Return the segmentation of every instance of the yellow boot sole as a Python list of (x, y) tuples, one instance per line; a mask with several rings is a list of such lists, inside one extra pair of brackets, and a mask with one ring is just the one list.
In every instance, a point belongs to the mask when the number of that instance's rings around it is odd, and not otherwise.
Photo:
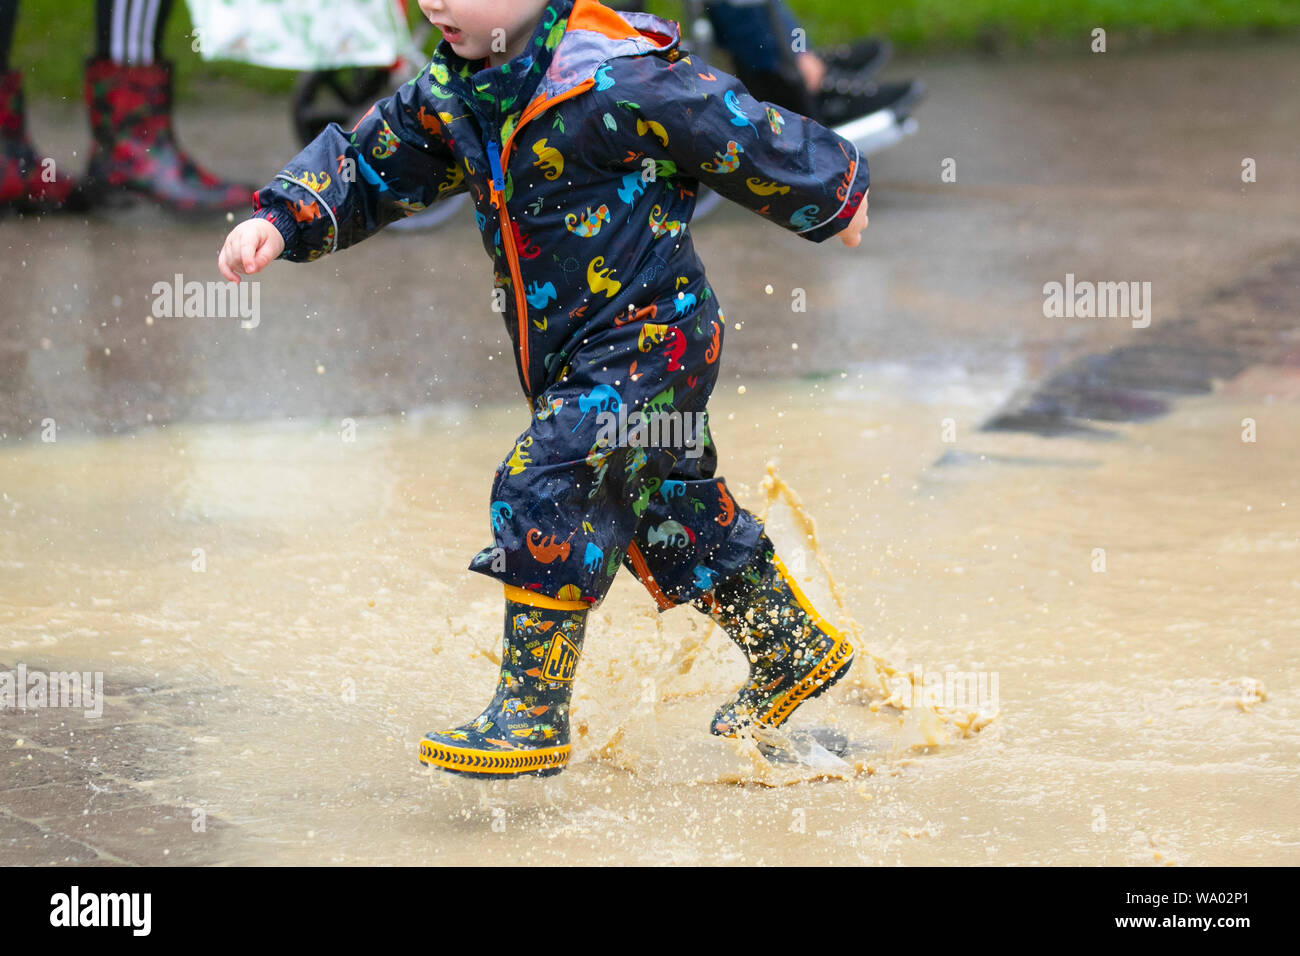
[(423, 763), (449, 772), (482, 778), (490, 777), (501, 778), (529, 775), (546, 776), (557, 774), (567, 766), (571, 749), (570, 745), (523, 751), (488, 751), (469, 748), (459, 748), (425, 738), (419, 741), (419, 760)]

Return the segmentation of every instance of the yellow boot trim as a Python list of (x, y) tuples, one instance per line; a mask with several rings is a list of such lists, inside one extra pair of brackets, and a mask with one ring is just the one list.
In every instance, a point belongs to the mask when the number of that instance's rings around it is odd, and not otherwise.
[(847, 665), (854, 652), (852, 645), (841, 636), (837, 635), (836, 641), (823, 661), (784, 695), (778, 698), (760, 719), (761, 724), (772, 727), (779, 727), (804, 700), (816, 693), (826, 682)]
[(814, 624), (834, 639), (832, 647), (822, 662), (785, 694), (778, 698), (759, 720), (763, 723), (774, 728), (784, 722), (803, 701), (818, 691), (825, 682), (845, 667), (854, 653), (854, 649), (847, 639), (833, 626), (818, 614), (784, 565), (774, 553), (773, 561), (779, 573), (791, 590), (801, 608), (807, 613)]
[(539, 593), (507, 584), (505, 588), (505, 596), (509, 600), (530, 606), (548, 609), (571, 611), (582, 611), (589, 610), (592, 605), (582, 601), (565, 601), (543, 595)]
[(466, 773), (507, 776), (567, 766), (571, 749), (570, 745), (525, 751), (488, 751), (450, 746), (424, 738), (419, 743), (419, 759), (422, 763)]
[(790, 588), (802, 609), (807, 613), (814, 624), (827, 633), (837, 638), (841, 637), (837, 628), (821, 617), (801, 590), (778, 556), (774, 552), (773, 561), (779, 573)]

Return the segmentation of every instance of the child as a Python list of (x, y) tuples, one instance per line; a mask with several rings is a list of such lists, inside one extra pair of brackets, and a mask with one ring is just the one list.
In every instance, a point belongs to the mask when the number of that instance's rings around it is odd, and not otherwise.
[[(757, 519), (736, 504), (717, 470), (704, 409), (717, 377), (725, 320), (686, 229), (700, 182), (815, 243), (837, 234), (852, 247), (867, 224), (868, 171), (853, 144), (805, 118), (753, 100), (735, 79), (681, 52), (677, 24), (644, 13), (619, 14), (594, 0), (421, 0), (420, 7), (445, 38), (420, 76), (371, 109), (349, 134), (332, 124), (257, 195), (255, 216), (230, 232), (218, 260), (226, 279), (258, 272), (277, 257), (307, 262), (360, 241), (385, 225), (454, 193), (471, 191), (532, 418), (496, 474), (489, 502), (494, 544), (473, 557), (470, 568), (503, 581), (506, 601), (501, 672), (495, 696), (476, 720), (420, 740), (420, 760), (446, 770), (485, 777), (559, 773), (569, 761), (569, 703), (589, 609), (603, 600), (620, 563), (632, 569), (663, 610), (687, 602), (711, 616), (750, 658), (750, 679), (713, 719), (712, 733), (732, 737), (751, 724), (771, 728), (848, 672), (854, 649), (809, 605), (777, 558)], [(637, 414), (695, 424), (657, 429), (659, 441), (629, 440), (609, 423), (633, 423)]]

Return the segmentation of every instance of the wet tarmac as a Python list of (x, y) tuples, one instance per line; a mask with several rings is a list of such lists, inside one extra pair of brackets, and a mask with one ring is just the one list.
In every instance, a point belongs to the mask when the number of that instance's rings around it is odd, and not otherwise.
[[(476, 714), (493, 680), (499, 593), (463, 565), (485, 541), (487, 480), (521, 425), (513, 368), (472, 221), (422, 235), (382, 236), (315, 266), (275, 265), (262, 283), (258, 327), (217, 319), (147, 319), (154, 282), (211, 278), (223, 225), (166, 221), (145, 210), (78, 220), (0, 221), (0, 670), (103, 672), (103, 717), (68, 709), (0, 709), (0, 863), (746, 862), (1179, 864), (1300, 863), (1300, 696), (1296, 692), (1300, 589), (1300, 234), (1300, 82), (1295, 45), (1273, 44), (1045, 60), (912, 62), (931, 90), (918, 135), (873, 161), (871, 226), (859, 250), (810, 245), (728, 208), (691, 228), (732, 323), (714, 412), (724, 472), (748, 507), (760, 507), (770, 460), (818, 522), (818, 549), (776, 508), (772, 523), (783, 550), (805, 557), (807, 586), (831, 592), (816, 556), (824, 557), (864, 648), (892, 675), (956, 669), (998, 674), (997, 705), (945, 725), (883, 693), (864, 653), (848, 686), (799, 712), (804, 726), (832, 725), (864, 742), (855, 759), (828, 772), (769, 766), (752, 750), (708, 737), (707, 717), (744, 672), (736, 652), (687, 609), (658, 617), (634, 582), (622, 579), (594, 617), (578, 690), (575, 764), (556, 781), (464, 786), (423, 772), (413, 758), (419, 734)], [(262, 181), (293, 153), (285, 107), (247, 128), (249, 103), (205, 102), (180, 127), (185, 141), (224, 172)], [(1150, 320), (1044, 316), (1044, 284), (1067, 279), (1150, 283)], [(53, 107), (37, 110), (34, 131), (60, 161), (85, 147), (78, 113)], [(357, 419), (357, 442), (340, 442), (341, 418)], [(789, 311), (792, 290), (807, 290), (808, 313)], [(940, 181), (944, 159), (956, 160), (957, 182)], [(57, 442), (39, 440), (44, 420), (56, 422)], [(1243, 159), (1255, 160), (1256, 182), (1242, 183)]]
[[(1294, 45), (1278, 43), (1212, 49), (1006, 62), (977, 60), (899, 64), (896, 71), (923, 74), (931, 89), (918, 135), (873, 159), (872, 225), (858, 251), (831, 242), (816, 247), (730, 206), (694, 228), (696, 242), (727, 316), (744, 327), (728, 338), (724, 381), (854, 370), (889, 362), (965, 369), (1014, 368), (1029, 382), (1079, 356), (1141, 339), (1124, 319), (1046, 319), (1042, 285), (1066, 278), (1150, 281), (1155, 325), (1186, 314), (1186, 307), (1296, 240), (1300, 163), (1294, 148), (1300, 105)], [(323, 264), (275, 264), (260, 284), (260, 325), (246, 331), (236, 319), (149, 319), (155, 283), (212, 279), (223, 223), (177, 224), (145, 212), (81, 220), (0, 221), (0, 435), (36, 435), (42, 418), (54, 418), (68, 437), (167, 422), (378, 414), (455, 401), (471, 404), (504, 400), (517, 389), (500, 315), (490, 310), (491, 273), (469, 214), (434, 233), (380, 235)], [(261, 185), (295, 152), (286, 105), (244, 101), (207, 103), (180, 117), (181, 140), (221, 172)], [(87, 139), (79, 109), (38, 109), (33, 124), (39, 142), (61, 162), (78, 169)], [(808, 313), (790, 310), (794, 289), (806, 290)], [(1255, 159), (1257, 182), (1242, 183), (1242, 161)], [(940, 181), (945, 158), (955, 160), (956, 182)]]

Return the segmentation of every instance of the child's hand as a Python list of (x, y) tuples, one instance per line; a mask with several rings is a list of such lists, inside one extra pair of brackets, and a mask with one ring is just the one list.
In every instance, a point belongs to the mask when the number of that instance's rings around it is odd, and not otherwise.
[(239, 282), (238, 272), (249, 275), (259, 272), (280, 255), (286, 245), (278, 229), (265, 219), (255, 218), (242, 222), (232, 230), (226, 239), (218, 258), (218, 266), (222, 275), (230, 281)]
[(867, 213), (869, 192), (868, 188), (854, 218), (848, 227), (839, 234), (841, 241), (848, 247), (853, 248), (859, 246), (861, 239), (861, 234), (868, 226), (868, 217)]

